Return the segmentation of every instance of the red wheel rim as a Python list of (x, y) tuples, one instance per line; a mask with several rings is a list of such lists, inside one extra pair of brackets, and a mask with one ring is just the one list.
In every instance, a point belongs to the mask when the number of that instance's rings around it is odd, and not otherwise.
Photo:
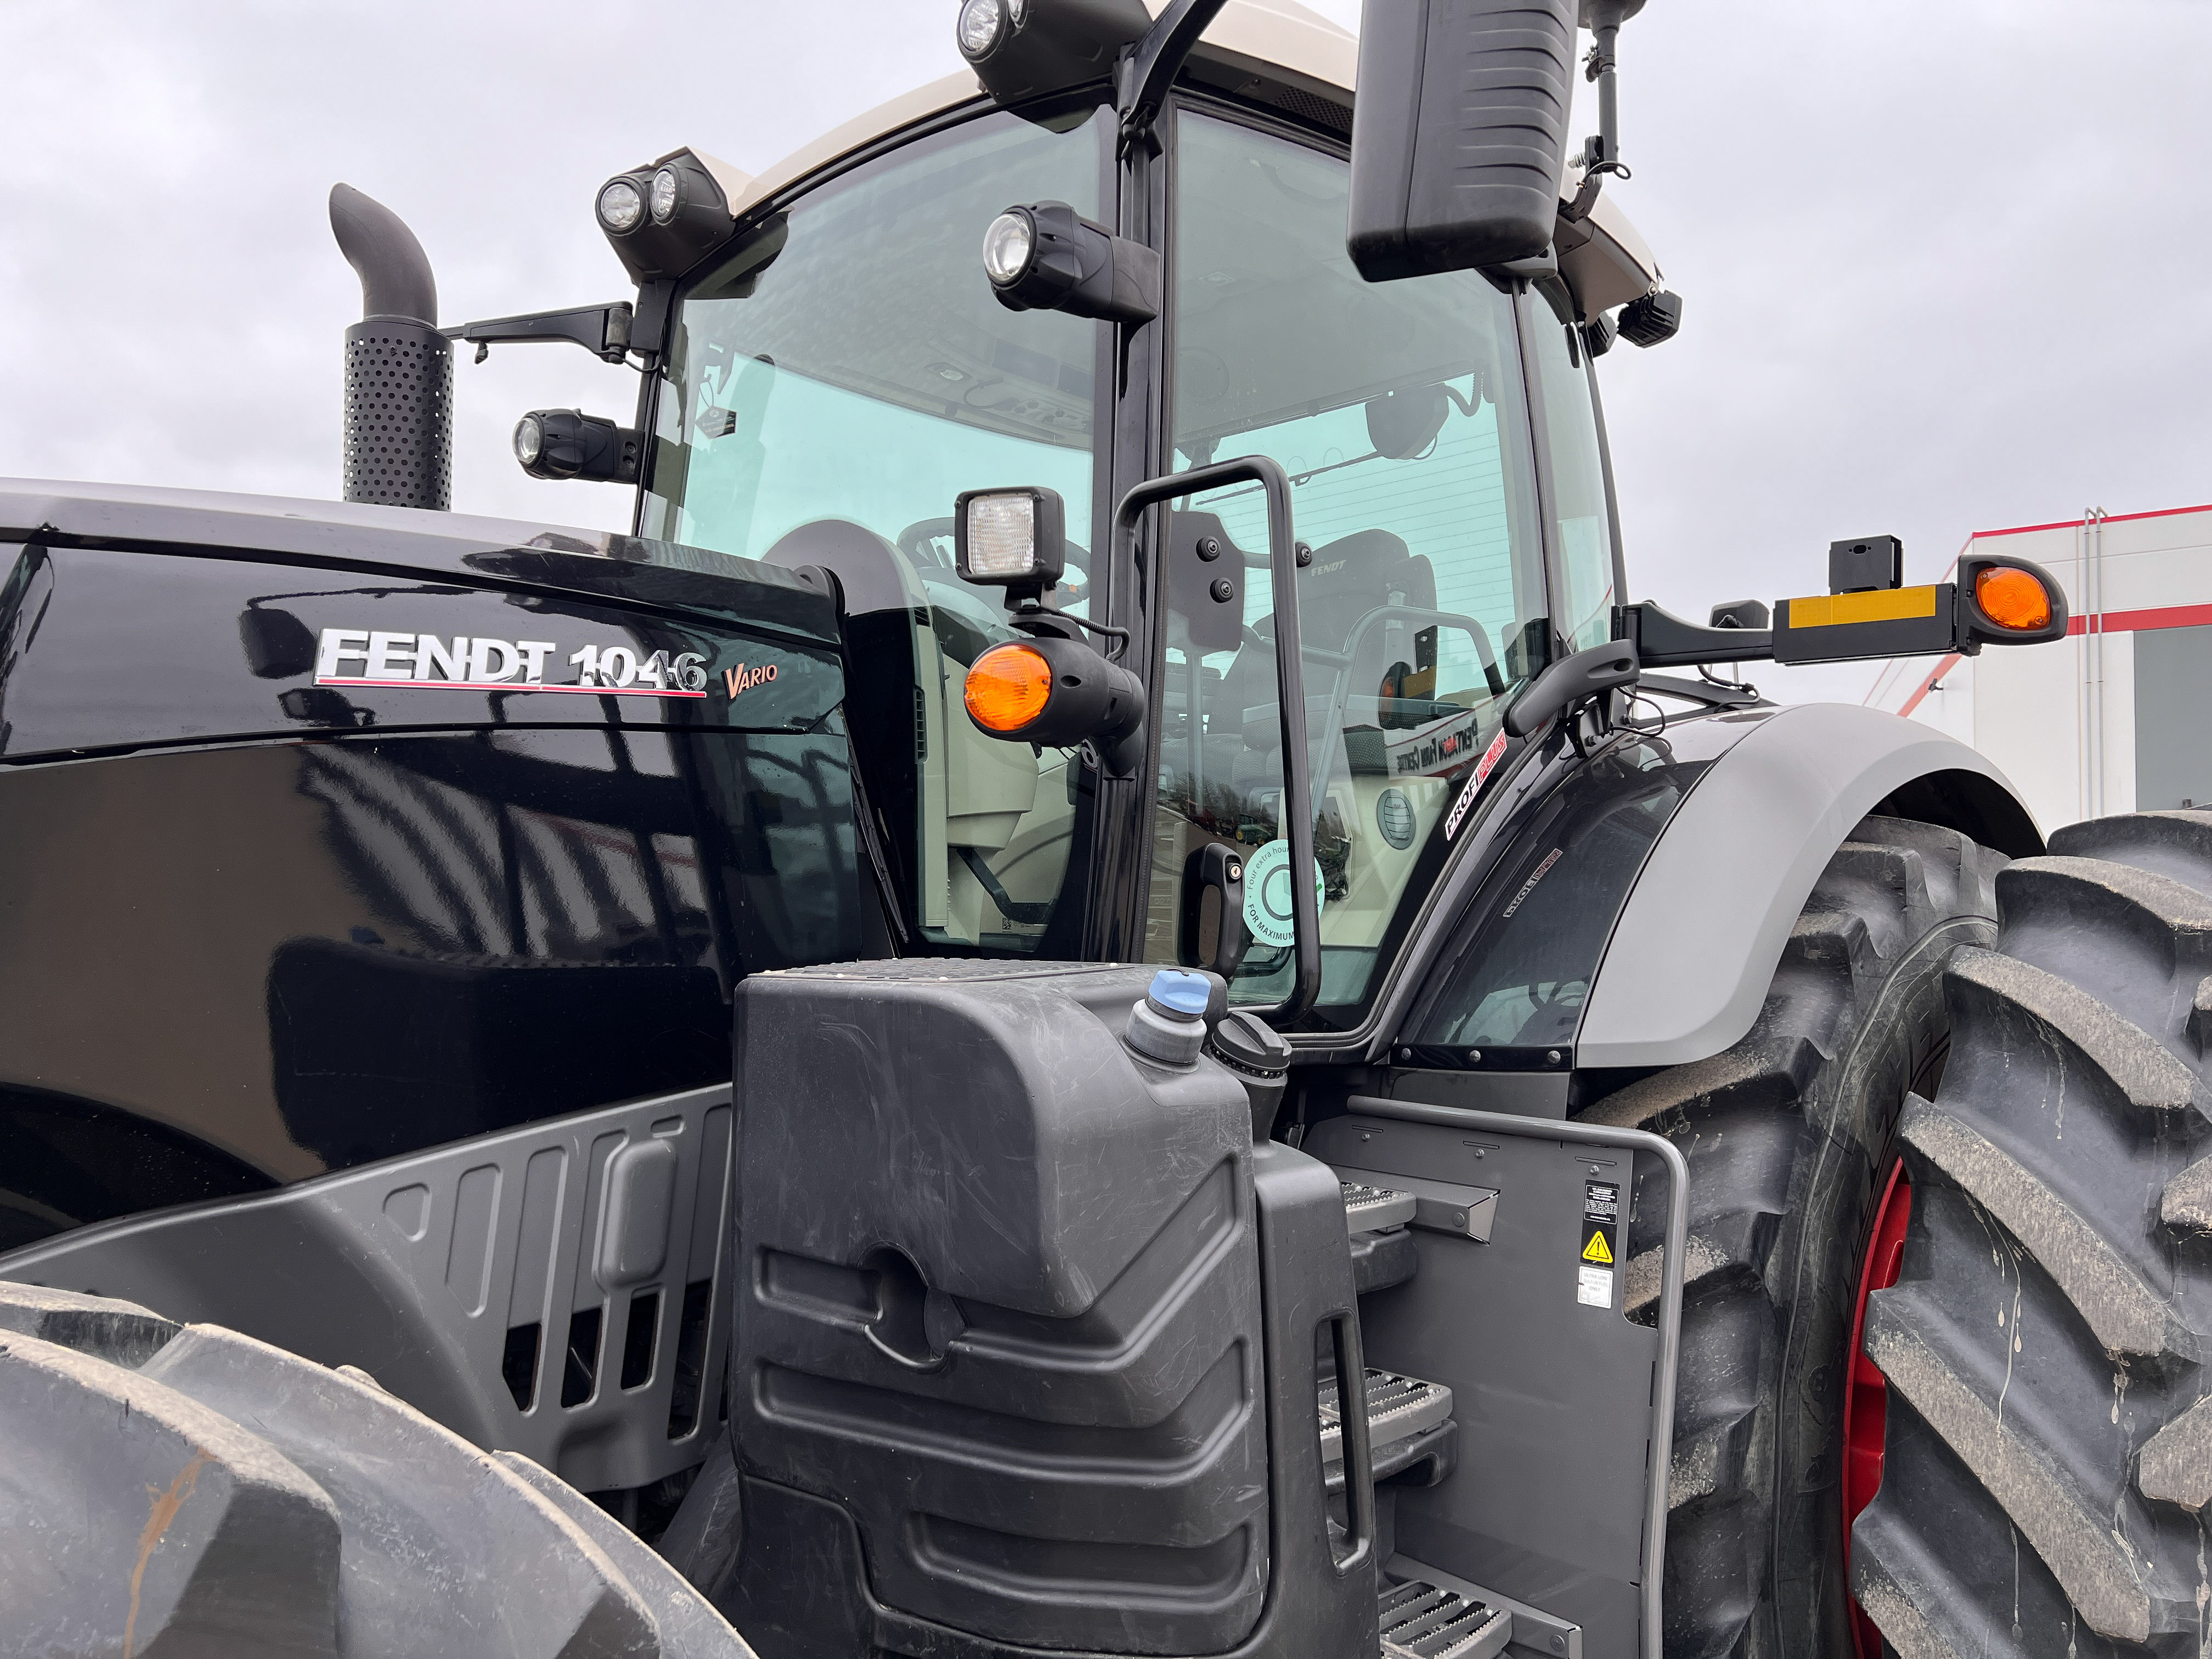
[[(1895, 1160), (1888, 1171), (1856, 1288), (1850, 1331), (1846, 1391), (1843, 1408), (1843, 1549), (1846, 1585), (1849, 1582), (1851, 1524), (1879, 1491), (1883, 1474), (1887, 1386), (1885, 1376), (1862, 1352), (1864, 1324), (1869, 1292), (1893, 1286), (1899, 1278), (1911, 1205), (1911, 1185), (1900, 1160)], [(1883, 1642), (1876, 1627), (1854, 1599), (1852, 1608), (1853, 1635), (1860, 1659), (1881, 1659)]]

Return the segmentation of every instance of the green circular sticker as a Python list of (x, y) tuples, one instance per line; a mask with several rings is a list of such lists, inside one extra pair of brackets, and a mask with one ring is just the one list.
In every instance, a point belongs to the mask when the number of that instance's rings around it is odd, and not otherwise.
[[(1261, 848), (1245, 861), (1243, 915), (1249, 931), (1256, 941), (1278, 948), (1291, 946), (1295, 938), (1290, 865), (1291, 851), (1287, 840), (1277, 839)], [(1316, 915), (1325, 900), (1323, 876), (1316, 861), (1312, 868)]]

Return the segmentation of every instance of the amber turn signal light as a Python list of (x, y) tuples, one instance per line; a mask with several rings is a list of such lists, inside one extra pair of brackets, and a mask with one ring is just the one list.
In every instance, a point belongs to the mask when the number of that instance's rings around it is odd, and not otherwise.
[(969, 713), (978, 726), (995, 733), (1012, 733), (1030, 725), (1045, 710), (1053, 686), (1052, 668), (1042, 653), (1030, 644), (1009, 641), (993, 647), (978, 656), (965, 677), (964, 698)]
[(1990, 622), (2004, 629), (2026, 632), (2044, 629), (2052, 620), (2050, 592), (2030, 572), (2015, 568), (1993, 567), (1983, 569), (1975, 577), (1974, 595), (1977, 605)]

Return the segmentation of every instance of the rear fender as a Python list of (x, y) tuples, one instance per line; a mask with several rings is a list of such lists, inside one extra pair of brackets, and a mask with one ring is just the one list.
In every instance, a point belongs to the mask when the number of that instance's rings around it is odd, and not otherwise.
[(1744, 1036), (1756, 1019), (1793, 925), (1829, 860), (1860, 818), (1878, 811), (1948, 826), (2014, 858), (2040, 854), (2044, 841), (2017, 793), (1999, 771), (1972, 748), (1928, 727), (1861, 706), (1808, 703), (1770, 717), (1718, 758), (1675, 811), (1639, 872), (1592, 981), (1575, 1048), (1578, 1067), (1648, 1067), (1678, 1065), (1717, 1054)]

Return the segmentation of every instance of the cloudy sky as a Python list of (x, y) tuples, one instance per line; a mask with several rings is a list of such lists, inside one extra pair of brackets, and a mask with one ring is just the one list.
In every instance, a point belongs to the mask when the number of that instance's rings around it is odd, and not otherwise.
[[(1636, 594), (1698, 617), (1712, 600), (1820, 590), (1829, 539), (1889, 531), (1905, 538), (1908, 580), (1934, 580), (1972, 530), (2212, 501), (2212, 250), (2204, 168), (2212, 106), (2197, 83), (2212, 50), (2212, 3), (2179, 0), (1655, 0), (1623, 34), (1623, 147), (1637, 176), (1617, 190), (1686, 302), (1683, 335), (1651, 353), (1618, 348), (1602, 368)], [(12, 68), (0, 128), (0, 315), (9, 335), (0, 386), (0, 473), (333, 496), (337, 490), (340, 331), (358, 314), (359, 289), (330, 240), (324, 198), (340, 179), (388, 203), (416, 228), (436, 268), (444, 321), (623, 297), (622, 273), (590, 220), (592, 191), (608, 173), (688, 143), (754, 171), (855, 112), (955, 68), (951, 0), (541, 0), (526, 9), (467, 0), (226, 0), (190, 8), (149, 0), (4, 0), (0, 56)], [(627, 416), (635, 378), (551, 345), (458, 365), (457, 507), (599, 526), (627, 522), (624, 491), (526, 480), (507, 455), (507, 432), (522, 409), (572, 404)], [(1781, 695), (1858, 695), (1870, 674), (1854, 668), (1765, 673)], [(1356, 27), (1359, 0), (1310, 0), (1316, 10)]]

